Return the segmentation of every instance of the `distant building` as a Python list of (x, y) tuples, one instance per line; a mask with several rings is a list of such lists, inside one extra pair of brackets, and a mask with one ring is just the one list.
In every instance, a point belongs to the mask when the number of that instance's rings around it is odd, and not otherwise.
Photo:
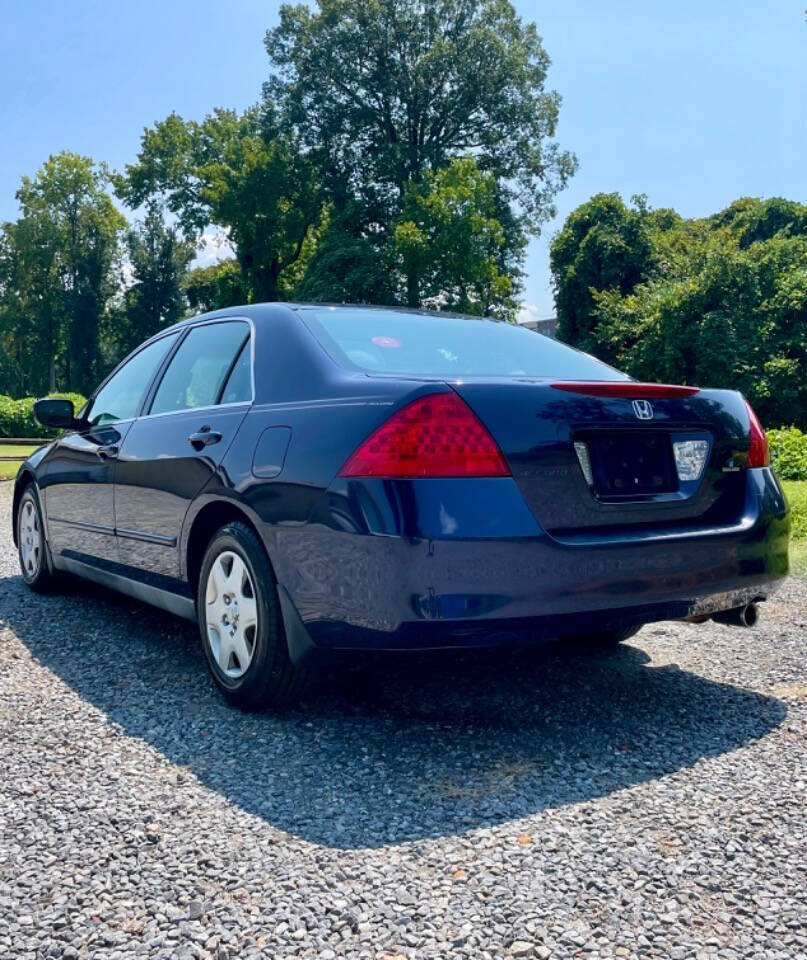
[(526, 321), (521, 326), (540, 333), (551, 338), (555, 338), (557, 327), (557, 318), (554, 317), (546, 319)]

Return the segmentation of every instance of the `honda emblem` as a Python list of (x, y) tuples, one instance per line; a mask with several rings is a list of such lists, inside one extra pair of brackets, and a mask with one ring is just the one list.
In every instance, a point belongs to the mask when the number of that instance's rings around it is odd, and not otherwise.
[(650, 402), (646, 400), (633, 400), (632, 404), (636, 417), (641, 420), (652, 420), (654, 415), (653, 408)]

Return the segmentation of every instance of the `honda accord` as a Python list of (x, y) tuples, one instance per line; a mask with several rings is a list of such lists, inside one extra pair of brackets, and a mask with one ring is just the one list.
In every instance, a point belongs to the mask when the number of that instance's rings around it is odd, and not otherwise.
[(748, 402), (736, 391), (637, 382), (596, 359), (515, 324), (474, 317), (370, 307), (258, 304), (209, 313), (161, 331), (124, 359), (77, 413), (67, 399), (40, 399), (34, 410), (40, 423), (64, 431), (23, 463), (14, 488), (14, 534), (24, 580), (35, 591), (50, 589), (64, 573), (86, 578), (200, 623), (201, 642), (214, 679), (229, 701), (244, 707), (280, 705), (296, 696), (322, 650), (443, 649), (581, 635), (601, 645), (619, 642), (650, 621), (719, 617), (746, 621), (788, 571), (789, 519), (785, 499), (770, 466), (766, 435)]

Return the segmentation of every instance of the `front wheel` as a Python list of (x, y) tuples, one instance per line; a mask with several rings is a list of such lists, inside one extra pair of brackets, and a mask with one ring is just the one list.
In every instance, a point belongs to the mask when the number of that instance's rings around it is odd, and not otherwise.
[(35, 592), (47, 592), (55, 586), (55, 578), (49, 568), (46, 553), (46, 543), (41, 511), (35, 487), (30, 483), (22, 493), (18, 505), (16, 523), (18, 553), (21, 572), (25, 583)]
[(220, 529), (208, 545), (200, 573), (197, 600), (201, 639), (210, 670), (219, 688), (230, 703), (245, 709), (286, 706), (301, 693), (305, 677), (303, 672), (291, 664), (274, 579), (266, 553), (255, 532), (243, 522), (233, 522)]

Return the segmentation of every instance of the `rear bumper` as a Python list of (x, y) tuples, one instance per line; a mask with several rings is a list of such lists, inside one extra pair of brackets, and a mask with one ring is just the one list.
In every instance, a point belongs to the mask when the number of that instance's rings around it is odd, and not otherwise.
[(464, 480), (467, 503), (438, 481), (368, 482), (332, 489), (322, 514), (301, 527), (264, 529), (277, 576), (314, 645), (328, 648), (403, 649), (465, 646), (560, 635), (712, 613), (768, 596), (788, 572), (789, 515), (781, 489), (769, 469), (747, 470), (745, 508), (731, 525), (709, 528), (641, 528), (630, 531), (553, 537), (540, 529), (511, 480), (482, 480), (474, 491)]

